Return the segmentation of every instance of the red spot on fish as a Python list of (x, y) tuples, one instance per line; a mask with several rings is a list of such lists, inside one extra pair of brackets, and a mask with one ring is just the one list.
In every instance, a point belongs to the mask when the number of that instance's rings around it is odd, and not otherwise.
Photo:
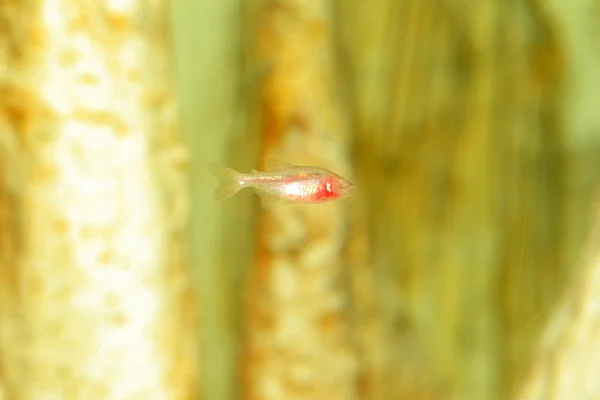
[(329, 177), (324, 179), (321, 185), (315, 194), (314, 200), (321, 201), (332, 199), (337, 197), (336, 190), (336, 181), (334, 177)]

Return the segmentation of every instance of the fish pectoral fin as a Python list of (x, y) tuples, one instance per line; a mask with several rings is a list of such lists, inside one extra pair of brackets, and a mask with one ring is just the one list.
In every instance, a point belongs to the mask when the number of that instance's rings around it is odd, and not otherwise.
[(257, 173), (258, 171), (259, 170), (253, 169), (251, 169), (251, 173)]
[(277, 170), (289, 168), (294, 167), (296, 167), (296, 165), (274, 158), (269, 158), (265, 160), (265, 167), (269, 170)]
[(260, 190), (255, 190), (256, 194), (257, 193), (261, 200), (261, 206), (266, 209), (271, 208), (277, 204), (280, 199), (276, 196), (264, 191)]

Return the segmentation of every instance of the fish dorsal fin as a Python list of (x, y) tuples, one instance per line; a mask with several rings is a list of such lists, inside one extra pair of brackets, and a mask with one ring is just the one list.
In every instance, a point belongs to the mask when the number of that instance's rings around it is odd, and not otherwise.
[(257, 190), (254, 191), (257, 193), (261, 200), (261, 206), (266, 209), (271, 208), (277, 204), (280, 198), (267, 192), (262, 190)]
[(269, 170), (277, 170), (289, 168), (294, 167), (296, 167), (296, 165), (274, 158), (269, 158), (265, 160), (265, 167)]

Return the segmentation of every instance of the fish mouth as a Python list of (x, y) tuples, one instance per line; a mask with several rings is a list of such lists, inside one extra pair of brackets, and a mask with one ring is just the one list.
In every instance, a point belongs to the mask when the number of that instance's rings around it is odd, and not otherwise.
[(354, 188), (354, 184), (352, 182), (346, 181), (345, 180), (343, 187), (343, 192), (346, 196), (347, 195), (353, 192)]

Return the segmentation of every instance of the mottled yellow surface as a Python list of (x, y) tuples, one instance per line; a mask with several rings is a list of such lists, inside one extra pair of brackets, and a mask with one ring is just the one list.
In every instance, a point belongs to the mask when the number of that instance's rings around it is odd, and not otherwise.
[(0, 387), (6, 399), (188, 399), (198, 393), (195, 301), (183, 233), (188, 215), (185, 183), (187, 152), (179, 138), (176, 109), (172, 89), (163, 3), (52, 0), (44, 1), (3, 2), (0, 6), (0, 60), (0, 139), (3, 158), (0, 219), (2, 235), (0, 296)]

